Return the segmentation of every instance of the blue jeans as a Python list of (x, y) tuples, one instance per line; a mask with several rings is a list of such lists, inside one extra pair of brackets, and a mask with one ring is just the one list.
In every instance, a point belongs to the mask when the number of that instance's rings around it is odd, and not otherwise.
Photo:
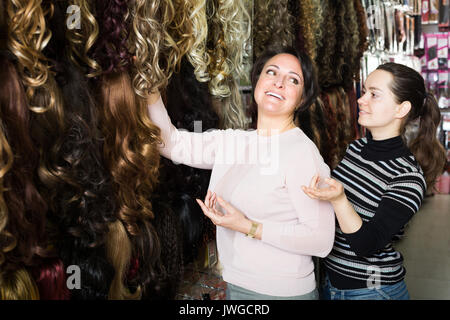
[(227, 283), (226, 298), (228, 300), (318, 300), (319, 294), (317, 288), (311, 292), (300, 296), (282, 297), (267, 295), (258, 293), (229, 283)]
[(378, 287), (373, 288), (351, 289), (341, 290), (336, 288), (332, 286), (327, 276), (323, 287), (322, 285), (321, 296), (321, 300), (408, 300), (410, 299), (406, 284), (404, 280), (392, 285), (382, 285)]

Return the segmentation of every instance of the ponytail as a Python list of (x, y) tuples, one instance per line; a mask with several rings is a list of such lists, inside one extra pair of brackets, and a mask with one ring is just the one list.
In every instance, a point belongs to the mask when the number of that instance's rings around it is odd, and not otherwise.
[(420, 121), (418, 133), (415, 139), (410, 143), (409, 148), (422, 168), (428, 188), (432, 188), (434, 185), (438, 176), (442, 173), (445, 167), (446, 160), (445, 149), (436, 137), (436, 131), (441, 119), (440, 111), (435, 97), (430, 93), (426, 93), (423, 109), (420, 115)]
[(395, 97), (396, 103), (401, 103), (408, 100), (411, 104), (411, 109), (401, 127), (400, 133), (404, 135), (406, 126), (413, 121), (420, 119), (419, 129), (416, 138), (409, 144), (409, 148), (423, 170), (427, 188), (433, 188), (437, 177), (443, 172), (446, 161), (446, 154), (443, 147), (436, 137), (436, 131), (440, 121), (441, 117), (438, 105), (434, 96), (426, 91), (424, 80), (422, 76), (415, 70), (404, 65), (390, 62), (378, 66), (376, 70), (383, 70), (393, 74), (393, 79), (389, 86)]

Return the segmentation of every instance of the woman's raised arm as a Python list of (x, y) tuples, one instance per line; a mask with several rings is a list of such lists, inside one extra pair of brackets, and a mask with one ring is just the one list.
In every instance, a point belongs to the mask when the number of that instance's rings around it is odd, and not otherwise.
[(201, 169), (212, 169), (214, 162), (218, 146), (220, 145), (220, 140), (223, 134), (223, 130), (215, 130), (204, 132), (189, 132), (186, 130), (178, 129), (173, 125), (162, 100), (158, 92), (151, 95), (148, 99), (148, 109), (149, 115), (154, 124), (160, 128), (161, 132), (161, 137), (164, 143), (159, 148), (161, 155), (175, 162)]

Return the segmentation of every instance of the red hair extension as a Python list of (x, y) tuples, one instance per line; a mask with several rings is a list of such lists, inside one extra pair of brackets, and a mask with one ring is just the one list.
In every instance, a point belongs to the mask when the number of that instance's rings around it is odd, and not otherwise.
[(35, 268), (34, 272), (33, 272), (37, 287), (39, 288), (40, 298), (42, 300), (69, 300), (70, 296), (70, 292), (66, 284), (66, 275), (64, 265), (60, 259), (47, 259), (39, 268)]

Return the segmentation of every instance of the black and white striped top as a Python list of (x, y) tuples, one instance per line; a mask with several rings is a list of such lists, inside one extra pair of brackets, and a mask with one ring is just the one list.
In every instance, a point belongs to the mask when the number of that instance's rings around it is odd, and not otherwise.
[(352, 289), (365, 288), (377, 285), (390, 285), (403, 280), (405, 273), (402, 255), (392, 247), (396, 237), (401, 233), (404, 226), (418, 210), (422, 202), (426, 187), (423, 171), (405, 144), (400, 136), (382, 141), (371, 140), (371, 136), (354, 141), (350, 144), (342, 161), (332, 173), (332, 177), (340, 181), (344, 185), (346, 196), (363, 221), (363, 225), (356, 233), (346, 234), (341, 231), (337, 222), (334, 246), (331, 253), (324, 261), (325, 269), (332, 285), (339, 289)]

